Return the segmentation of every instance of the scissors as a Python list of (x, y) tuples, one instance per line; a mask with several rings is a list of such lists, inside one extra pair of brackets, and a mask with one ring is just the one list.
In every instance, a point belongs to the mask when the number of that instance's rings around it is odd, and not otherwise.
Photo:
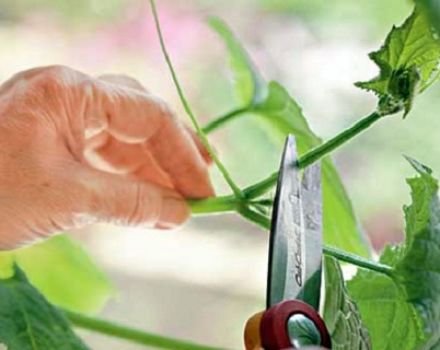
[(266, 305), (266, 310), (251, 317), (246, 324), (244, 334), (246, 350), (264, 349), (268, 350), (297, 349), (307, 346), (320, 346), (331, 350), (331, 339), (325, 323), (319, 314), (321, 291), (323, 245), (322, 240), (322, 197), (320, 164), (316, 163), (306, 168), (301, 179), (297, 163), (296, 140), (291, 134), (286, 140), (281, 163), (273, 210), (270, 237)]

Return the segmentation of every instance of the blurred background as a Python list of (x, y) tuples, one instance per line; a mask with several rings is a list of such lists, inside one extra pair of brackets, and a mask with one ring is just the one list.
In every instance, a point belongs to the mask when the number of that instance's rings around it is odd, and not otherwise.
[[(372, 110), (376, 102), (375, 97), (354, 87), (353, 82), (370, 78), (378, 72), (366, 53), (378, 48), (393, 24), (400, 24), (410, 12), (410, 3), (400, 0), (336, 0), (329, 2), (314, 0), (191, 0), (183, 1), (159, 0), (158, 7), (166, 41), (180, 78), (198, 116), (205, 122), (236, 107), (223, 45), (206, 24), (207, 16), (216, 15), (226, 20), (245, 45), (266, 78), (280, 81), (299, 102), (313, 129), (326, 140)], [(173, 232), (150, 232), (97, 225), (72, 234), (80, 239), (97, 262), (109, 275), (117, 290), (117, 296), (103, 309), (102, 316), (153, 332), (228, 348), (241, 349), (243, 324), (250, 315), (264, 306), (268, 234), (230, 214), (208, 218), (195, 218), (183, 229)], [(150, 90), (167, 100), (180, 115), (185, 118), (161, 54), (147, 0), (39, 0), (0, 0), (0, 81), (19, 71), (40, 65), (63, 64), (93, 75), (108, 73), (125, 73), (137, 78)], [(333, 155), (363, 226), (378, 252), (387, 241), (400, 242), (404, 230), (402, 206), (410, 200), (405, 178), (414, 173), (401, 155), (407, 154), (432, 167), (436, 173), (440, 174), (440, 152), (438, 104), (440, 90), (438, 85), (418, 98), (414, 109), (405, 121), (396, 116), (385, 119)], [(245, 185), (257, 181), (273, 171), (277, 166), (280, 153), (249, 120), (241, 119), (211, 137), (216, 148), (239, 183)], [(135, 350), (144, 348), (80, 330), (87, 343), (95, 350), (114, 349)], [(215, 171), (214, 177), (220, 193), (226, 189)]]

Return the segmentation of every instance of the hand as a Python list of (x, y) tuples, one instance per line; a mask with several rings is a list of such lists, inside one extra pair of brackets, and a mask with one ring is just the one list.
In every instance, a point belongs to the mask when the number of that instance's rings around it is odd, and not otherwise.
[(134, 79), (118, 76), (108, 76), (97, 79), (65, 67), (56, 66), (33, 69), (19, 73), (0, 87), (0, 249), (9, 249), (51, 234), (97, 222), (105, 222), (146, 227), (171, 228), (185, 221), (190, 213), (183, 197), (202, 198), (214, 194), (207, 171), (209, 158), (195, 135), (175, 118), (165, 103), (144, 90)]

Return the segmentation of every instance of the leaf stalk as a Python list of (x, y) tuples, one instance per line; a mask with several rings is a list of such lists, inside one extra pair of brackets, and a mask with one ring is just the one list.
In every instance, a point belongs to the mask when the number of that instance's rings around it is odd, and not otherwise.
[(202, 130), (206, 134), (208, 134), (216, 130), (225, 124), (225, 123), (229, 122), (239, 116), (249, 112), (251, 111), (251, 107), (242, 107), (244, 108), (239, 108), (231, 111), (213, 120), (204, 126)]
[[(271, 226), (271, 222), (270, 218), (249, 207), (251, 203), (236, 199), (234, 196), (224, 196), (222, 197), (212, 198), (204, 200), (198, 200), (189, 202), (193, 211), (198, 214), (216, 213), (225, 212), (238, 212), (241, 216), (257, 225), (265, 230), (269, 230)], [(353, 265), (387, 275), (392, 277), (392, 267), (366, 259), (362, 257), (342, 250), (332, 246), (324, 245), (323, 250), (324, 254), (334, 257), (339, 260)]]
[(144, 331), (129, 327), (110, 321), (84, 315), (79, 313), (63, 310), (65, 315), (71, 323), (77, 327), (93, 331), (126, 340), (135, 343), (155, 348), (175, 350), (222, 350), (219, 348), (196, 344), (191, 342), (167, 337), (145, 332)]
[(189, 117), (201, 141), (209, 153), (221, 173), (236, 197), (243, 197), (242, 191), (236, 184), (210, 144), (207, 138), (197, 120), (184, 93), (179, 81), (175, 70), (167, 49), (164, 40), (156, 7), (155, 0), (150, 0), (151, 7), (160, 44), (161, 49), (170, 72), (179, 97), (186, 113)]
[(390, 266), (375, 262), (364, 258), (330, 246), (325, 245), (323, 249), (324, 254), (334, 257), (339, 260), (353, 265), (373, 271), (384, 274), (392, 278), (393, 276), (393, 270)]
[[(331, 139), (307, 152), (298, 159), (297, 164), (300, 169), (304, 169), (309, 165), (324, 157), (354, 137), (370, 127), (370, 126), (383, 117), (379, 112), (374, 112), (363, 118)], [(275, 172), (265, 179), (244, 189), (243, 192), (244, 196), (248, 199), (252, 199), (260, 196), (267, 192), (276, 184), (278, 177), (278, 172)]]
[(215, 197), (199, 200), (188, 200), (187, 202), (189, 205), (193, 214), (209, 214), (216, 213), (233, 212), (237, 211), (238, 202), (236, 197), (233, 194), (228, 196), (221, 196)]

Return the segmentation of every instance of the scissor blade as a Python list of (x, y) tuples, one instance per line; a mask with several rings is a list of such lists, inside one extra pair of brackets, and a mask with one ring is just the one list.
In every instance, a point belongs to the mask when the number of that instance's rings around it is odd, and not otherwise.
[(300, 202), (301, 185), (299, 179), (299, 171), (296, 165), (297, 156), (295, 138), (292, 136), (288, 136), (285, 145), (280, 167), (279, 175), (272, 216), (272, 220), (269, 249), (269, 258), (267, 290), (267, 308), (280, 302), (285, 300), (294, 299), (298, 296), (303, 286), (304, 276), (304, 235), (301, 222), (302, 220), (301, 200)]
[(281, 163), (273, 211), (269, 251), (269, 262), (267, 300), (267, 308), (282, 301), (296, 299), (303, 300), (317, 310), (319, 309), (322, 262), (322, 211), (321, 170), (319, 164), (315, 164), (306, 168), (301, 182), (296, 162), (297, 156), (294, 136), (289, 136), (286, 141)]
[(318, 162), (305, 169), (301, 189), (301, 193), (302, 215), (304, 227), (305, 253), (305, 257), (304, 286), (298, 298), (306, 302), (317, 310), (319, 310), (320, 300), (321, 281), (322, 271), (322, 254), (323, 250), (322, 233), (322, 200), (321, 177), (321, 168)]

